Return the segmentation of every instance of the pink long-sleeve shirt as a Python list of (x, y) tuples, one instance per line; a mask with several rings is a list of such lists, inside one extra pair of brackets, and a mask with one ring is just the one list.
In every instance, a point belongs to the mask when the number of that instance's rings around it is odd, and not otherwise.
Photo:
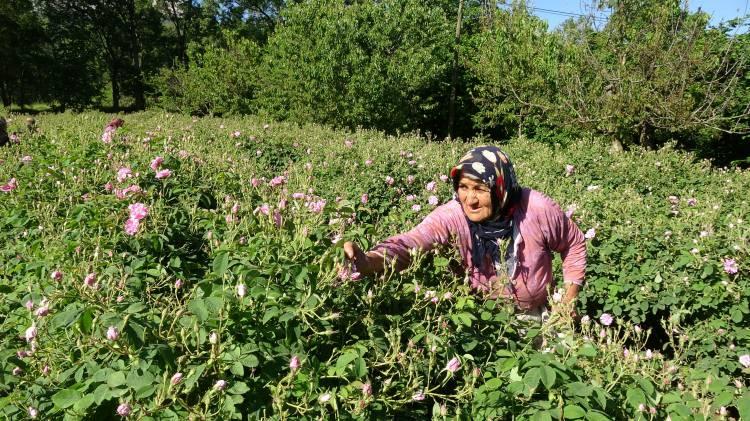
[(586, 244), (582, 232), (574, 222), (566, 216), (553, 200), (541, 193), (530, 189), (523, 189), (522, 197), (513, 214), (513, 236), (511, 246), (517, 261), (514, 270), (507, 275), (502, 273), (499, 279), (492, 256), (486, 256), (481, 267), (474, 267), (471, 256), (472, 244), (469, 227), (461, 205), (458, 201), (453, 200), (438, 207), (412, 230), (389, 238), (374, 247), (372, 251), (385, 255), (388, 263), (395, 257), (397, 270), (405, 269), (411, 262), (410, 249), (428, 251), (438, 245), (451, 244), (458, 246), (463, 265), (466, 270), (473, 288), (487, 293), (494, 298), (501, 296), (514, 300), (518, 307), (525, 310), (535, 309), (547, 304), (548, 286), (555, 284), (552, 269), (553, 251), (561, 253), (564, 283), (583, 284), (586, 264)]

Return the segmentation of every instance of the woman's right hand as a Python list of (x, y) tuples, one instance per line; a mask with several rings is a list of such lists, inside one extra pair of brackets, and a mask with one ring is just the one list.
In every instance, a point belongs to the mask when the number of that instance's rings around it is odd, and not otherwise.
[(362, 275), (369, 275), (375, 271), (370, 257), (364, 252), (361, 249), (357, 244), (350, 241), (346, 241), (343, 246), (346, 260), (351, 263), (353, 268)]

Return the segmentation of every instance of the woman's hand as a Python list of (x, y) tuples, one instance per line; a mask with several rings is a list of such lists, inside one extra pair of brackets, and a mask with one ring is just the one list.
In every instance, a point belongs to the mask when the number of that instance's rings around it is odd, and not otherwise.
[[(361, 250), (361, 249), (357, 244), (350, 241), (346, 241), (343, 246), (346, 260), (352, 264), (353, 269), (360, 273), (360, 275), (369, 275), (383, 269), (382, 258), (379, 259), (375, 256), (371, 256)], [(380, 267), (378, 267), (378, 263), (380, 263)]]

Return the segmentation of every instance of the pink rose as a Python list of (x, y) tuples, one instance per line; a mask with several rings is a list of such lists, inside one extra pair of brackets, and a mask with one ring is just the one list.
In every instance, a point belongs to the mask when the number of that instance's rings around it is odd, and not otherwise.
[(158, 179), (164, 179), (169, 178), (172, 174), (172, 173), (169, 169), (165, 169), (157, 172), (155, 176), (157, 180)]

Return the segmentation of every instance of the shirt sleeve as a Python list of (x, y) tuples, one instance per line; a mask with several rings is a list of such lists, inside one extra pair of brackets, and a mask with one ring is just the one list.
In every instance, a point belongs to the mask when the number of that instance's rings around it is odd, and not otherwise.
[(585, 238), (582, 232), (573, 220), (566, 216), (557, 204), (550, 199), (546, 198), (546, 204), (540, 214), (540, 222), (548, 248), (561, 254), (564, 283), (568, 284), (573, 283), (579, 285), (584, 283), (587, 255)]
[(423, 221), (410, 231), (393, 236), (376, 245), (371, 251), (385, 256), (386, 266), (391, 265), (395, 259), (395, 270), (400, 271), (408, 267), (411, 263), (411, 252), (416, 251), (427, 252), (437, 246), (449, 243), (456, 233), (453, 213), (447, 205), (442, 205), (430, 213)]

